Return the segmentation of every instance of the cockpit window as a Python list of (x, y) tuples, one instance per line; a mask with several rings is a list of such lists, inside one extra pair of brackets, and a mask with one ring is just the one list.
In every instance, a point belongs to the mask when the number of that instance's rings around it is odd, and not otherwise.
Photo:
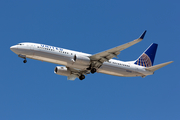
[(20, 43), (18, 44), (16, 45), (25, 45)]

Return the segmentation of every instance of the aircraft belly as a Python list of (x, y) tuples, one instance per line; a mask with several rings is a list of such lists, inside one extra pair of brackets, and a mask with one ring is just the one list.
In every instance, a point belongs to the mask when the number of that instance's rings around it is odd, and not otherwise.
[(73, 64), (71, 60), (71, 57), (73, 56), (61, 54), (58, 52), (45, 51), (45, 52), (40, 50), (36, 50), (32, 56), (32, 54), (30, 55), (26, 55), (27, 58), (35, 59), (38, 60), (52, 63), (62, 65), (69, 67), (80, 69), (86, 69), (88, 67), (90, 66), (78, 64)]
[(50, 51), (47, 52), (46, 50), (46, 52), (42, 51), (35, 51), (33, 57), (31, 56), (27, 56), (27, 57), (38, 60), (52, 63), (63, 65), (67, 65), (67, 59), (68, 57), (60, 55), (59, 54), (58, 52), (53, 52), (53, 53)]
[(87, 65), (76, 64), (68, 63), (67, 67), (75, 68), (80, 69), (86, 70), (86, 68), (90, 67)]
[(130, 70), (127, 68), (122, 67), (113, 65), (106, 65), (108, 64), (104, 65), (100, 68), (99, 67), (98, 72), (111, 75), (120, 76), (127, 77), (140, 76), (140, 74), (131, 70)]

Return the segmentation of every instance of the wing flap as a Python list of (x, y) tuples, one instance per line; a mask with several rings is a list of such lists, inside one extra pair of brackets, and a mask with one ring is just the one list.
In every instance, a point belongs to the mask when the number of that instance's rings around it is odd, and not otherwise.
[(67, 76), (68, 81), (69, 80), (73, 80), (74, 81), (78, 76), (71, 74), (73, 75)]
[(79, 76), (84, 75), (90, 74), (91, 73), (87, 70), (83, 70), (69, 67), (66, 67), (71, 71), (71, 75), (66, 77), (68, 78), (66, 79), (71, 80), (76, 80), (74, 79), (79, 78)]

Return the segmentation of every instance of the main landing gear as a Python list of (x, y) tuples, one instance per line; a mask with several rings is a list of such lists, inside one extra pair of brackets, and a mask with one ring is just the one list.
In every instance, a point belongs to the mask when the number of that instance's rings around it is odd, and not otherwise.
[[(80, 81), (81, 80), (85, 79), (85, 74), (84, 76), (83, 74), (79, 76)], [(97, 71), (96, 68), (92, 68), (91, 71), (92, 75), (93, 74)], [(87, 71), (89, 69), (90, 70), (88, 67)]]
[(91, 71), (92, 75), (93, 74), (97, 71), (96, 68), (92, 68)]
[(79, 76), (80, 81), (81, 80), (85, 79), (85, 75), (80, 75), (82, 76)]
[(91, 65), (86, 69), (89, 70), (90, 70), (93, 75), (96, 71), (97, 71), (95, 67), (94, 69)]

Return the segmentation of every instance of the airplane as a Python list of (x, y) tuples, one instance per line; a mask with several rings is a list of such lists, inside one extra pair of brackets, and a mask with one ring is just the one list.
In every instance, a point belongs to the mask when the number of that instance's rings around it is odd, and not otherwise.
[(93, 74), (97, 72), (116, 76), (127, 77), (133, 77), (140, 76), (144, 78), (145, 77), (149, 75), (153, 75), (155, 71), (173, 62), (173, 61), (168, 62), (160, 64), (153, 66), (154, 61), (158, 44), (154, 43), (151, 44), (140, 56), (137, 60), (125, 62), (111, 58), (117, 58), (121, 51), (143, 40), (144, 37), (146, 33), (146, 29), (141, 36), (139, 38), (127, 43), (113, 48), (93, 55), (85, 53), (70, 50), (58, 47), (42, 44), (26, 42), (20, 43), (16, 45), (10, 47), (11, 50), (19, 56), (17, 57), (24, 58), (23, 62), (25, 63), (27, 62), (26, 58), (28, 58), (47, 62), (54, 63), (60, 65), (64, 65), (62, 66), (56, 66), (53, 72), (59, 75), (67, 76), (68, 81), (69, 80), (75, 80), (77, 77), (81, 80), (85, 79), (85, 75), (92, 73)]

